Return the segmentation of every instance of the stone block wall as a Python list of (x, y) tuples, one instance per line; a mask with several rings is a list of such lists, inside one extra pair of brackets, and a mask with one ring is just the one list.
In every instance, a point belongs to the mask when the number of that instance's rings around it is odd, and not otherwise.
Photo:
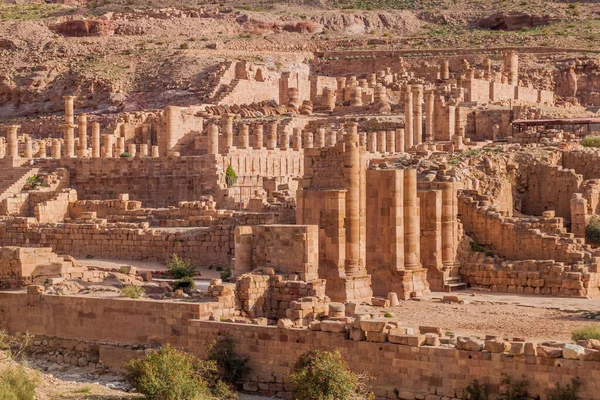
[(69, 223), (49, 224), (39, 224), (31, 219), (20, 218), (0, 223), (0, 245), (12, 246), (50, 247), (57, 253), (83, 257), (90, 255), (100, 258), (131, 260), (154, 260), (163, 262), (175, 254), (191, 261), (198, 266), (216, 266), (229, 267), (233, 251), (233, 228), (229, 226), (215, 226), (207, 228), (191, 228), (174, 231), (148, 228), (147, 224), (107, 224), (100, 221), (82, 224)]
[(600, 150), (597, 149), (583, 148), (563, 152), (560, 164), (565, 170), (570, 169), (574, 170), (577, 174), (581, 174), (585, 180), (592, 179), (600, 179)]

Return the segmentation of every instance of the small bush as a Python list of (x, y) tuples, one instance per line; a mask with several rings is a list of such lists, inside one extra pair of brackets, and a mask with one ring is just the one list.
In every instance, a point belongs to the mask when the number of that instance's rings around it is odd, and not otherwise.
[(124, 152), (120, 154), (119, 157), (124, 158), (131, 158), (132, 156), (131, 154), (127, 152)]
[(19, 366), (17, 367), (12, 367), (2, 370), (0, 377), (0, 399), (13, 400), (36, 400), (36, 395), (35, 391), (37, 384), (37, 378), (33, 378), (28, 375), (27, 372), (23, 366)]
[(134, 299), (137, 299), (141, 297), (145, 294), (144, 288), (140, 286), (136, 286), (130, 285), (132, 286), (126, 286), (121, 290), (120, 295), (122, 297), (126, 297)]
[(196, 267), (191, 264), (191, 262), (180, 257), (177, 254), (173, 254), (170, 260), (167, 261), (168, 273), (176, 279), (180, 279), (192, 277), (194, 276)]
[(467, 395), (466, 400), (487, 400), (489, 395), (489, 386), (486, 384), (482, 384), (476, 379), (465, 389)]
[(384, 315), (385, 318), (392, 318), (392, 314), (388, 312), (387, 311)]
[(586, 226), (585, 231), (586, 242), (593, 244), (600, 244), (600, 216), (594, 215), (589, 220)]
[(580, 144), (585, 147), (589, 147), (598, 148), (600, 147), (600, 136), (590, 135), (587, 136), (580, 140)]
[(600, 324), (590, 324), (582, 327), (572, 332), (572, 340), (576, 341), (580, 340), (593, 339), (600, 339)]
[(237, 175), (231, 165), (229, 165), (226, 170), (225, 179), (226, 179), (226, 183), (228, 187), (231, 187), (235, 185), (237, 181)]
[(296, 400), (323, 400), (350, 399), (355, 400), (374, 399), (374, 395), (365, 389), (362, 382), (363, 378), (350, 370), (338, 351), (332, 352), (310, 351), (301, 356), (296, 363), (289, 378), (294, 387), (293, 392)]
[(220, 274), (220, 278), (224, 281), (228, 280), (232, 275), (232, 272), (230, 268), (228, 268)]
[(528, 400), (528, 395), (527, 390), (528, 386), (528, 382), (524, 379), (513, 381), (511, 377), (507, 374), (503, 374), (502, 385), (504, 385), (506, 391), (498, 398), (501, 400)]
[(570, 384), (568, 384), (564, 387), (561, 387), (559, 383), (557, 383), (555, 389), (552, 390), (549, 395), (548, 400), (577, 400), (579, 390), (582, 384), (580, 378), (573, 378)]
[(186, 289), (195, 289), (196, 287), (195, 281), (190, 277), (180, 279), (176, 280), (173, 284), (173, 288), (174, 290), (181, 289), (185, 290)]
[(220, 369), (225, 380), (230, 383), (236, 385), (241, 384), (250, 371), (248, 364), (248, 359), (246, 358), (236, 356), (233, 349), (234, 345), (233, 339), (229, 336), (225, 336), (222, 340), (210, 342), (208, 349), (208, 359), (214, 361)]
[(485, 250), (482, 246), (475, 242), (470, 242), (470, 248), (472, 252), (485, 252)]
[[(158, 350), (146, 355), (143, 359), (133, 360), (125, 364), (126, 376), (130, 383), (149, 400), (196, 400), (237, 399), (236, 395), (232, 392), (216, 378), (216, 364), (212, 361), (199, 360), (192, 355), (171, 347), (168, 345)], [(208, 382), (215, 382), (212, 388)]]
[(189, 44), (187, 43), (183, 43), (180, 45), (180, 49), (181, 49), (185, 50), (190, 48)]

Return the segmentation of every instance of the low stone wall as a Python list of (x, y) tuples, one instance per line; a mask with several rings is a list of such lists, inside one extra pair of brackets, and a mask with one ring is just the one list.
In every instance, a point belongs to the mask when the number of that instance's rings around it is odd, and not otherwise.
[[(250, 359), (251, 374), (243, 387), (249, 391), (263, 391), (283, 397), (291, 390), (285, 379), (292, 366), (301, 354), (312, 349), (339, 350), (352, 370), (369, 374), (374, 378), (369, 382), (378, 399), (424, 399), (433, 400), (466, 398), (465, 388), (475, 379), (490, 384), (492, 393), (498, 393), (503, 372), (516, 379), (524, 378), (529, 381), (529, 395), (545, 398), (556, 383), (567, 384), (572, 378), (579, 377), (584, 384), (580, 392), (580, 400), (589, 400), (597, 398), (596, 382), (600, 379), (600, 364), (597, 350), (590, 350), (578, 357), (576, 353), (582, 349), (577, 346), (567, 348), (540, 346), (518, 342), (486, 341), (459, 337), (457, 347), (425, 346), (426, 335), (393, 334), (389, 336), (375, 335), (371, 342), (361, 338), (349, 341), (347, 328), (332, 333), (321, 326), (320, 330), (288, 329), (266, 326), (214, 322), (203, 320), (218, 303), (181, 303), (123, 299), (113, 300), (67, 296), (50, 296), (19, 293), (0, 293), (0, 328), (12, 333), (27, 331), (34, 335), (45, 335), (65, 339), (133, 344), (168, 343), (185, 348), (199, 356), (206, 356), (206, 344), (227, 334), (235, 340), (235, 352)], [(118, 369), (118, 363), (139, 355), (136, 351), (117, 349), (106, 354), (100, 351), (99, 362)], [(369, 329), (375, 329), (380, 323), (375, 320), (369, 324)], [(342, 326), (343, 322), (331, 321), (331, 325)]]
[(7, 246), (50, 247), (58, 253), (84, 257), (90, 255), (97, 258), (105, 258), (129, 260), (154, 260), (163, 262), (175, 254), (189, 260), (198, 266), (216, 266), (229, 267), (233, 249), (233, 227), (228, 225), (205, 228), (161, 229), (149, 228), (147, 223), (139, 224), (107, 224), (100, 221), (82, 224), (67, 223), (51, 224), (40, 224), (29, 218), (17, 218), (0, 223), (0, 245)]

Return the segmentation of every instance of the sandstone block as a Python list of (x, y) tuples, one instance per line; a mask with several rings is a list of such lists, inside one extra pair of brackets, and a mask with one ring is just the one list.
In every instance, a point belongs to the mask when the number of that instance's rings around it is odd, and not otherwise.
[(414, 347), (420, 347), (425, 343), (426, 337), (425, 335), (389, 335), (388, 340), (393, 343)]
[(467, 337), (457, 337), (457, 343), (456, 348), (461, 350), (472, 351), (480, 351), (484, 349), (485, 344), (483, 340), (475, 338)]
[(293, 323), (290, 319), (284, 318), (283, 319), (279, 319), (277, 323), (277, 327), (281, 329), (290, 329), (293, 327)]
[(563, 357), (567, 359), (579, 359), (579, 357), (585, 354), (585, 350), (584, 347), (578, 345), (572, 344), (565, 344), (564, 348), (563, 349)]
[(511, 345), (510, 350), (510, 354), (514, 356), (519, 355), (524, 355), (525, 353), (525, 343), (521, 342), (512, 342)]
[(491, 353), (502, 353), (506, 352), (510, 350), (511, 344), (508, 342), (498, 338), (494, 339), (485, 341), (484, 350), (485, 350)]
[(446, 295), (445, 297), (444, 295), (442, 301), (445, 303), (460, 303), (462, 302), (458, 296), (454, 295)]
[(389, 292), (387, 296), (387, 301), (388, 301), (390, 306), (392, 307), (396, 307), (400, 305), (398, 298), (397, 293), (393, 292)]
[(564, 351), (560, 348), (551, 347), (539, 345), (538, 347), (537, 345), (537, 355), (541, 357), (550, 358), (558, 358), (562, 357)]
[(425, 345), (430, 346), (436, 346), (434, 347), (440, 346), (440, 336), (434, 333), (426, 333), (425, 336), (426, 337), (425, 341)]
[(419, 326), (419, 332), (422, 334), (432, 333), (436, 334), (440, 337), (442, 337), (444, 336), (444, 332), (441, 328), (437, 327), (425, 326)]
[(320, 325), (321, 331), (328, 332), (338, 333), (345, 332), (347, 328), (347, 326), (346, 322), (340, 321), (335, 321), (328, 320), (324, 321), (321, 321)]
[(390, 305), (388, 300), (383, 298), (375, 297), (374, 298), (373, 296), (372, 301), (373, 306), (380, 307), (389, 307)]
[(350, 339), (356, 341), (362, 341), (366, 340), (366, 336), (365, 332), (358, 328), (352, 328), (350, 332)]
[(537, 345), (533, 343), (525, 343), (524, 350), (524, 354), (527, 356), (536, 356), (537, 354)]
[(381, 318), (378, 318), (374, 319), (360, 320), (360, 327), (363, 331), (368, 332), (383, 332), (384, 328), (386, 327), (387, 321), (386, 319)]

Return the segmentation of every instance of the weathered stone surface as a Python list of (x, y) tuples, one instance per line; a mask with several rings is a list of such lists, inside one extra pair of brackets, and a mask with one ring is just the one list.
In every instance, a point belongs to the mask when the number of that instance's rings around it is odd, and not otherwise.
[(551, 347), (540, 345), (538, 346), (537, 347), (537, 355), (541, 357), (550, 358), (558, 358), (562, 357), (563, 353), (563, 351), (561, 348)]

